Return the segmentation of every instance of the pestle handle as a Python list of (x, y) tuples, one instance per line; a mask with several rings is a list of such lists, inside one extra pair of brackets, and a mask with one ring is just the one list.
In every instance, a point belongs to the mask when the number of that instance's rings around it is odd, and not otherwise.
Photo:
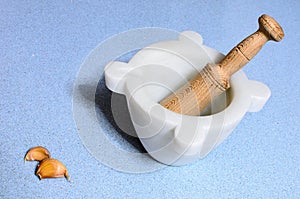
[(259, 52), (262, 47), (267, 41), (272, 40), (277, 41), (277, 42), (282, 40), (284, 36), (284, 33), (280, 25), (271, 17), (265, 14), (258, 18), (259, 25), (259, 29), (255, 32), (246, 38), (231, 50), (219, 64), (224, 74), (229, 77), (244, 66), (246, 64)]
[(252, 59), (259, 51), (268, 40), (280, 41), (284, 38), (284, 33), (280, 25), (271, 17), (265, 14), (258, 18), (259, 25), (259, 29), (242, 41), (229, 52), (220, 63), (215, 65), (207, 64), (202, 71), (199, 72), (193, 79), (169, 96), (161, 101), (160, 104), (166, 108), (177, 113), (188, 115), (199, 115), (211, 102), (214, 98), (230, 87), (229, 82), (230, 76), (240, 69)]

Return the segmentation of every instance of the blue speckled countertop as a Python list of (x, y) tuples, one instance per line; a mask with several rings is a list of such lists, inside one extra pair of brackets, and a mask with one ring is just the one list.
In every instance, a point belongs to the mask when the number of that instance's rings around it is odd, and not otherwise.
[[(300, 89), (300, 64), (299, 53), (300, 1), (296, 0), (286, 1), (280, 0), (272, 2), (264, 1), (217, 1), (124, 1), (66, 0), (54, 2), (48, 1), (12, 1), (2, 0), (0, 4), (0, 132), (0, 198), (165, 198), (298, 198), (300, 194)], [(73, 118), (72, 99), (73, 86), (81, 65), (92, 49), (111, 36), (130, 29), (148, 27), (160, 27), (177, 31), (192, 30), (198, 32), (203, 36), (205, 44), (212, 47), (225, 54), (232, 47), (257, 27), (257, 18), (265, 12), (277, 19), (283, 26), (286, 36), (281, 43), (269, 43), (262, 50), (244, 69), (249, 78), (260, 81), (268, 85), (272, 92), (271, 98), (260, 113), (248, 113), (229, 138), (204, 159), (182, 167), (168, 167), (147, 173), (133, 174), (117, 171), (99, 162), (83, 145)], [(68, 182), (64, 179), (39, 180), (34, 174), (36, 162), (29, 162), (24, 165), (23, 158), (29, 148), (38, 145), (46, 146), (54, 157), (62, 161), (68, 167), (72, 182)], [(110, 140), (124, 150), (134, 150), (133, 143), (137, 141), (112, 133), (106, 133)], [(157, 162), (148, 160), (148, 164)]]

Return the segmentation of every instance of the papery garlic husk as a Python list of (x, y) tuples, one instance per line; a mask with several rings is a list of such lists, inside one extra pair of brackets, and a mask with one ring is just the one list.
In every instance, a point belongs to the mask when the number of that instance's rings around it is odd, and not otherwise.
[(36, 146), (38, 147), (34, 147), (28, 150), (24, 158), (24, 161), (41, 161), (45, 159), (50, 158), (50, 153), (46, 148), (41, 146)]
[(67, 169), (63, 163), (53, 158), (47, 158), (49, 159), (44, 159), (38, 166), (36, 171), (36, 175), (40, 178), (40, 180), (47, 178), (58, 178), (65, 177), (69, 182), (70, 178), (70, 175), (69, 177)]

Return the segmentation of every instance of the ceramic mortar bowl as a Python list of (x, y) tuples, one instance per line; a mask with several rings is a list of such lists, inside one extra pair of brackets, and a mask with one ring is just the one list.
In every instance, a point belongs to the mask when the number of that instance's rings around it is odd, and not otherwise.
[(246, 112), (256, 112), (262, 109), (262, 108), (270, 96), (271, 92), (267, 86), (257, 81), (248, 80), (244, 72), (240, 70), (232, 76), (230, 80), (231, 88), (223, 94), (213, 100), (211, 106), (206, 109), (200, 116), (191, 116), (178, 114), (166, 109), (159, 104), (160, 101), (183, 85), (208, 63), (217, 63), (225, 56), (213, 49), (204, 45), (202, 37), (197, 33), (190, 31), (184, 31), (180, 35), (177, 41), (166, 41), (153, 44), (142, 49), (127, 63), (115, 61), (108, 64), (105, 69), (105, 78), (107, 87), (114, 92), (125, 95), (131, 119), (137, 134), (143, 145), (149, 154), (158, 161), (168, 165), (183, 165), (204, 157), (214, 148), (224, 141), (241, 120)]

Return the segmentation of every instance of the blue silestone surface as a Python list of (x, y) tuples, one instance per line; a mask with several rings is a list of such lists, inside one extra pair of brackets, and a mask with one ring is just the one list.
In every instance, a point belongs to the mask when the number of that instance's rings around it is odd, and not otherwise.
[[(155, 1), (110, 1), (80, 0), (44, 1), (31, 0), (17, 1), (1, 0), (0, 5), (0, 172), (0, 198), (300, 198), (300, 80), (300, 44), (300, 0), (252, 1), (221, 1), (217, 0), (205, 1), (181, 1), (177, 0)], [(81, 65), (92, 49), (111, 36), (130, 29), (148, 27), (160, 27), (177, 31), (192, 30), (198, 32), (203, 36), (205, 44), (225, 54), (242, 39), (257, 28), (257, 18), (265, 12), (277, 19), (283, 26), (286, 36), (281, 43), (269, 42), (262, 50), (244, 69), (248, 78), (263, 82), (271, 88), (272, 96), (260, 113), (248, 113), (226, 141), (210, 153), (207, 157), (192, 164), (180, 167), (167, 167), (150, 173), (132, 174), (117, 171), (104, 165), (96, 160), (84, 146), (77, 132), (72, 110), (72, 95), (74, 82)], [(28, 148), (41, 144), (49, 149), (53, 157), (62, 161), (68, 167), (72, 182), (68, 182), (64, 179), (55, 179), (39, 180), (34, 174), (36, 162), (28, 162), (24, 165), (23, 158)], [(106, 124), (106, 135), (116, 145), (124, 150), (133, 151), (144, 151), (137, 139), (111, 133), (114, 125)]]

